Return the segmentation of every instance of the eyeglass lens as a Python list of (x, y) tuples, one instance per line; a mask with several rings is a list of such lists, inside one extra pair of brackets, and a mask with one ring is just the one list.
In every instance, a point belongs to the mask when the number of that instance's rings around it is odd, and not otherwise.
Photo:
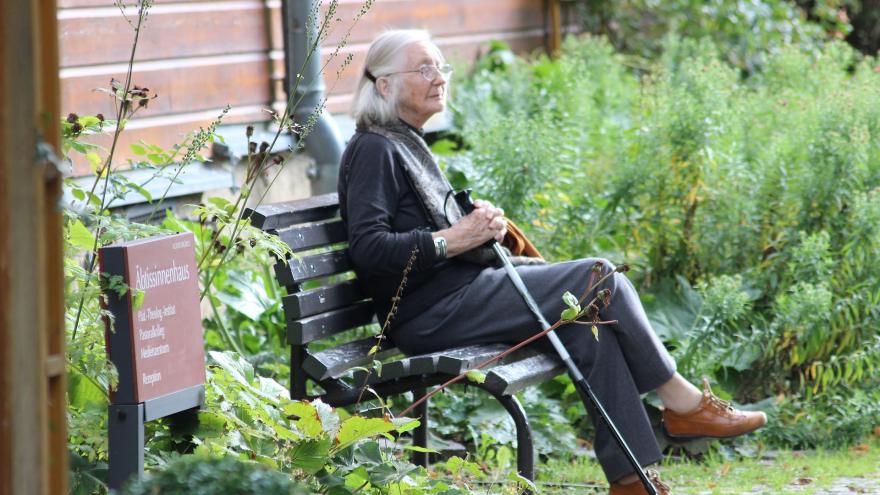
[(439, 67), (432, 65), (426, 65), (421, 66), (419, 69), (420, 74), (428, 81), (434, 81), (437, 77), (442, 76), (445, 80), (450, 76), (453, 71), (451, 65), (445, 64)]

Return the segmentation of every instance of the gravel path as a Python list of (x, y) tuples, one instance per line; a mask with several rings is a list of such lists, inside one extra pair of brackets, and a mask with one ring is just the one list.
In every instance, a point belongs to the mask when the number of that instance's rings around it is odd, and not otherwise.
[[(856, 478), (846, 477), (837, 478), (829, 485), (820, 487), (816, 486), (814, 478), (802, 478), (785, 488), (782, 493), (787, 494), (820, 495), (844, 495), (863, 494), (880, 495), (880, 470), (873, 476)], [(734, 492), (722, 491), (692, 491), (688, 490), (680, 491), (672, 490), (675, 495), (712, 495), (720, 493), (734, 495)], [(750, 491), (742, 492), (737, 492), (737, 495), (766, 494), (776, 494), (773, 488), (757, 486)]]
[(880, 494), (880, 473), (873, 476), (862, 478), (839, 478), (826, 487), (818, 488), (810, 486), (814, 480), (808, 478), (801, 480), (800, 484), (792, 485), (787, 492), (790, 493), (811, 493), (815, 495), (832, 495), (855, 494)]

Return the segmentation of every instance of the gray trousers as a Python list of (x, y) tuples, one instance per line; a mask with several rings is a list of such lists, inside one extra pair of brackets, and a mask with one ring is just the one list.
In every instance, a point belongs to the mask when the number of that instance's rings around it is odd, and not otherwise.
[[(556, 329), (558, 335), (639, 461), (643, 466), (659, 461), (661, 455), (640, 396), (669, 380), (675, 372), (675, 363), (652, 329), (635, 289), (624, 275), (617, 272), (600, 287), (612, 290), (611, 305), (600, 310), (601, 320), (618, 320), (618, 325), (600, 326), (598, 342), (588, 326), (569, 324)], [(438, 300), (432, 308), (412, 321), (390, 326), (394, 344), (407, 354), (421, 354), (449, 348), (485, 343), (517, 343), (542, 330), (502, 268), (486, 268), (468, 286)], [(582, 259), (555, 264), (518, 266), (517, 270), (548, 321), (552, 323), (558, 320), (565, 306), (561, 295), (567, 290), (579, 298), (586, 289), (591, 268), (595, 261), (603, 261), (605, 274), (614, 268), (607, 260)], [(595, 452), (608, 480), (615, 481), (634, 472), (607, 428), (590, 406), (586, 405), (596, 429)], [(546, 338), (533, 343), (552, 351), (551, 343)], [(400, 304), (407, 304), (405, 293)], [(409, 297), (421, 297), (417, 292)]]

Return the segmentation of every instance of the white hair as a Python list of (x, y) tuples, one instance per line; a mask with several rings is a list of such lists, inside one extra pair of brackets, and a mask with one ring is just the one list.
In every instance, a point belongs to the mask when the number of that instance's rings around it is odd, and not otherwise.
[(401, 59), (405, 48), (414, 43), (427, 42), (433, 45), (428, 31), (416, 29), (388, 30), (373, 40), (367, 53), (363, 71), (361, 72), (355, 95), (351, 113), (359, 126), (374, 125), (385, 125), (394, 122), (398, 117), (398, 97), (399, 83), (396, 78), (389, 78), (390, 92), (387, 99), (380, 94), (375, 82), (370, 80), (367, 74), (371, 74), (374, 78), (379, 78), (401, 69)]

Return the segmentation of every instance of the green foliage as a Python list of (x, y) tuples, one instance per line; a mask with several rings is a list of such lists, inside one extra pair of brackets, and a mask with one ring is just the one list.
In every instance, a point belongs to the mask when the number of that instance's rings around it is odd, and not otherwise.
[[(831, 42), (809, 51), (787, 43), (765, 53), (759, 70), (746, 79), (723, 58), (724, 44), (673, 37), (665, 39), (662, 56), (652, 65), (635, 69), (602, 38), (567, 39), (557, 60), (495, 57), (457, 84), (456, 123), (462, 145), (456, 154), (443, 156), (448, 167), (488, 199), (503, 207), (550, 259), (559, 260), (599, 255), (631, 264), (657, 332), (673, 348), (682, 370), (691, 376), (712, 375), (722, 384), (720, 391), (746, 402), (779, 395), (795, 401), (818, 395), (838, 395), (844, 387), (867, 392), (877, 385), (870, 372), (880, 365), (876, 339), (880, 321), (880, 266), (870, 256), (880, 248), (880, 79), (874, 59), (863, 58), (843, 43)], [(865, 411), (853, 406), (850, 413), (864, 417)]]
[(311, 475), (326, 469), (334, 458), (365, 440), (394, 431), (401, 432), (411, 429), (419, 423), (411, 420), (386, 418), (343, 417), (340, 412), (321, 402), (298, 402), (287, 399), (288, 391), (274, 380), (256, 374), (250, 363), (234, 353), (213, 351), (209, 353), (213, 364), (209, 369), (206, 399), (206, 410), (199, 414), (199, 425), (193, 433), (197, 450), (216, 455), (237, 455), (252, 459), (285, 472), (296, 472)]
[(788, 445), (794, 448), (810, 448), (818, 445), (831, 449), (851, 445), (855, 439), (867, 438), (880, 422), (880, 393), (875, 390), (839, 390), (806, 400), (799, 398), (788, 398), (778, 405), (760, 436), (772, 443)]
[[(485, 448), (516, 447), (516, 431), (513, 421), (503, 407), (496, 400), (484, 393), (466, 387), (462, 388), (448, 388), (431, 398), (430, 417), (431, 431), (448, 439), (477, 446), (484, 445), (483, 434), (490, 439)], [(579, 452), (573, 421), (585, 414), (572, 386), (571, 394), (575, 395), (573, 401), (559, 398), (563, 394), (546, 391), (544, 387), (530, 387), (520, 394), (519, 398), (531, 422), (536, 452), (551, 455), (569, 454)], [(572, 418), (565, 417), (568, 406), (573, 408)]]
[(807, 50), (816, 49), (827, 37), (846, 35), (852, 28), (846, 18), (839, 15), (838, 8), (848, 1), (835, 0), (812, 2), (811, 18), (794, 2), (786, 0), (755, 0), (747, 2), (728, 0), (697, 1), (693, 0), (624, 0), (613, 2), (601, 2), (590, 0), (576, 1), (576, 10), (586, 31), (607, 36), (618, 50), (649, 60), (656, 58), (662, 51), (662, 39), (671, 34), (696, 39), (709, 38), (718, 46), (726, 61), (736, 67), (751, 72), (761, 67), (767, 59), (789, 45), (797, 45)]
[(254, 462), (245, 461), (232, 457), (221, 458), (194, 456), (183, 456), (168, 464), (163, 470), (149, 474), (142, 480), (130, 484), (121, 492), (126, 495), (149, 495), (159, 493), (187, 493), (193, 495), (213, 495), (224, 493), (247, 495), (260, 495), (269, 493), (283, 495), (304, 495), (315, 493), (293, 480), (287, 475)]

